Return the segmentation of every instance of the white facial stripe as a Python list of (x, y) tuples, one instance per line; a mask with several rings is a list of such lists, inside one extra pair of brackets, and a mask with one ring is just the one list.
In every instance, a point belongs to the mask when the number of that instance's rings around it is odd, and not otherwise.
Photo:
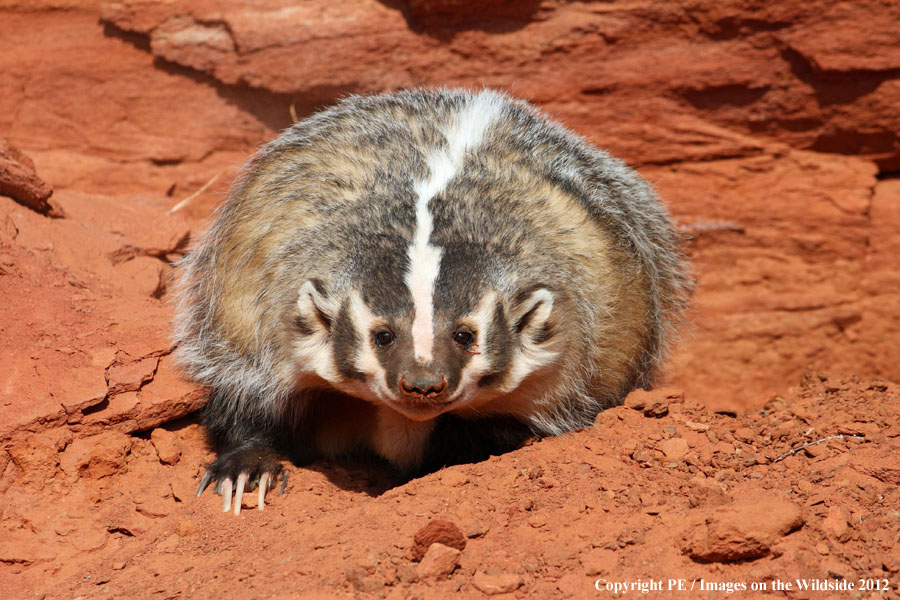
[(481, 376), (487, 373), (490, 368), (490, 360), (488, 356), (483, 350), (486, 346), (486, 342), (491, 334), (491, 324), (496, 305), (496, 295), (493, 291), (484, 296), (473, 313), (466, 318), (474, 323), (477, 334), (476, 346), (483, 351), (472, 356), (462, 371), (459, 383), (451, 398), (453, 400), (462, 397), (460, 405), (464, 404), (472, 398), (475, 391), (474, 387)]
[[(433, 295), (434, 285), (439, 273), (442, 250), (428, 243), (421, 244), (417, 242), (409, 247), (409, 270), (406, 276), (406, 283), (413, 301), (414, 317), (411, 331), (413, 338), (414, 355), (417, 361), (423, 364), (432, 361), (432, 355), (434, 338), (433, 327)], [(419, 220), (419, 231), (422, 231), (422, 222)], [(428, 227), (430, 236), (430, 214)]]
[(353, 292), (350, 296), (348, 307), (348, 312), (359, 340), (354, 359), (354, 364), (357, 370), (367, 376), (367, 380), (371, 383), (370, 387), (380, 400), (384, 401), (393, 397), (386, 383), (386, 373), (375, 354), (369, 339), (376, 317), (366, 305), (358, 293)]
[(500, 114), (502, 104), (498, 96), (488, 91), (483, 91), (472, 99), (457, 113), (453, 115), (451, 124), (443, 131), (446, 141), (445, 146), (434, 151), (427, 158), (428, 178), (416, 184), (416, 233), (408, 251), (409, 267), (405, 280), (413, 301), (414, 317), (412, 329), (414, 354), (417, 361), (423, 364), (432, 361), (434, 340), (433, 323), (433, 294), (435, 282), (439, 274), (442, 250), (429, 242), (433, 229), (433, 222), (428, 203), (452, 181), (463, 162), (466, 152), (481, 144), (488, 129)]

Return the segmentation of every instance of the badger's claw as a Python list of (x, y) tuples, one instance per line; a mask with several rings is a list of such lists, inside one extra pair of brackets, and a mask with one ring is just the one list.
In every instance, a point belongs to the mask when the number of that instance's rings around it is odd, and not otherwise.
[(227, 513), (231, 508), (233, 494), (235, 516), (240, 514), (243, 494), (258, 489), (258, 508), (263, 511), (266, 492), (274, 487), (279, 474), (282, 475), (282, 494), (287, 480), (287, 475), (277, 457), (271, 450), (257, 446), (249, 446), (235, 449), (221, 454), (213, 464), (207, 469), (202, 478), (196, 494), (198, 498), (211, 482), (216, 481), (214, 491), (222, 496), (222, 510)]
[(230, 510), (232, 497), (232, 482), (231, 478), (226, 478), (219, 487), (220, 492), (222, 496), (222, 500), (223, 512), (227, 512)]
[(195, 497), (199, 497), (213, 479), (213, 474), (212, 470), (208, 468), (204, 473), (200, 483)]

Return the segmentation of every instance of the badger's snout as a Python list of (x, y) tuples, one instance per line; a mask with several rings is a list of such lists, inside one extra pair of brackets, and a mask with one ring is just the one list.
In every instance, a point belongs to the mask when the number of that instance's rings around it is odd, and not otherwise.
[(410, 370), (400, 375), (398, 385), (401, 394), (406, 400), (419, 402), (424, 401), (429, 403), (442, 402), (446, 399), (447, 379), (443, 374), (425, 367), (419, 367)]

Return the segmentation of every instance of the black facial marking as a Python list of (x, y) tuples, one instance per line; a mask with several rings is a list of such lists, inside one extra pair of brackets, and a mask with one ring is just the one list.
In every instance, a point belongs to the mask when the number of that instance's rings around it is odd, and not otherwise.
[(435, 286), (434, 303), (436, 310), (445, 310), (449, 314), (459, 316), (467, 314), (474, 310), (482, 296), (486, 280), (486, 275), (490, 273), (491, 266), (483, 248), (459, 243), (450, 243), (443, 246), (440, 271)]
[(532, 342), (535, 344), (541, 344), (545, 342), (551, 338), (553, 334), (552, 328), (549, 323), (545, 323), (541, 329), (532, 338)]
[(314, 330), (308, 320), (302, 316), (298, 315), (294, 320), (294, 324), (297, 331), (300, 335), (307, 336), (314, 334)]
[(354, 277), (361, 285), (360, 293), (365, 304), (377, 315), (385, 317), (397, 317), (410, 313), (412, 309), (411, 299), (407, 291), (404, 276), (407, 270), (407, 254), (408, 240), (394, 232), (387, 230), (372, 235), (360, 242), (355, 251), (356, 256), (352, 262), (356, 265)]
[(493, 386), (502, 379), (508, 367), (512, 351), (510, 347), (510, 334), (507, 328), (504, 308), (502, 303), (498, 300), (495, 305), (489, 329), (490, 333), (489, 338), (484, 340), (481, 344), (481, 352), (487, 355), (491, 371), (481, 376), (476, 385), (481, 388)]
[(502, 374), (500, 373), (490, 373), (481, 377), (477, 383), (478, 387), (488, 387), (496, 383), (500, 378)]
[[(441, 332), (437, 332), (433, 349), (434, 363), (447, 380), (447, 393), (451, 394), (456, 390), (461, 378), (461, 373), (465, 366), (472, 358), (473, 354), (466, 351), (453, 341), (453, 333), (457, 330), (448, 328)], [(445, 313), (438, 311), (435, 316), (438, 323), (451, 323), (456, 316), (455, 314)]]
[(514, 326), (516, 332), (521, 333), (531, 320), (537, 310), (544, 302), (538, 302), (521, 317), (519, 319)]
[[(414, 362), (413, 353), (413, 345), (410, 336), (405, 334), (411, 329), (411, 315), (410, 316), (391, 318), (389, 324), (381, 327), (377, 327), (371, 332), (365, 342), (375, 347), (375, 355), (385, 372), (385, 383), (391, 389), (396, 391), (400, 375), (406, 367)], [(379, 347), (374, 334), (381, 331), (388, 331), (394, 335), (394, 340), (387, 346)]]
[(335, 364), (340, 375), (347, 379), (353, 379), (365, 382), (366, 376), (355, 368), (355, 360), (357, 344), (363, 341), (358, 340), (346, 305), (340, 309), (335, 321), (335, 325), (332, 334)]
[(514, 299), (514, 304), (520, 304), (524, 302), (536, 291), (540, 289), (545, 289), (550, 290), (550, 286), (540, 283), (534, 283), (524, 287), (519, 290)]
[(320, 279), (316, 278), (312, 278), (310, 281), (315, 289), (319, 295), (323, 296), (327, 296), (328, 294), (324, 284)]
[(318, 319), (325, 329), (330, 331), (332, 327), (332, 319), (320, 309), (316, 306), (315, 314)]
[[(516, 333), (521, 333), (528, 325), (533, 318), (537, 310), (544, 302), (542, 300), (537, 302), (524, 314), (517, 320), (514, 326)], [(527, 302), (534, 292), (540, 289), (549, 289), (548, 286), (541, 284), (534, 284), (526, 287), (519, 291), (514, 300), (514, 305), (521, 305), (522, 303)], [(541, 343), (536, 341), (535, 343)]]
[(510, 346), (511, 337), (506, 322), (506, 315), (503, 303), (498, 300), (495, 305), (490, 330), (490, 339), (485, 345), (482, 351), (489, 352), (491, 372), (482, 376), (478, 382), (478, 387), (488, 387), (498, 382), (506, 372), (511, 360), (512, 350)]
[(314, 303), (314, 313), (316, 318), (320, 323), (326, 330), (331, 331), (332, 325), (332, 318), (324, 312)]

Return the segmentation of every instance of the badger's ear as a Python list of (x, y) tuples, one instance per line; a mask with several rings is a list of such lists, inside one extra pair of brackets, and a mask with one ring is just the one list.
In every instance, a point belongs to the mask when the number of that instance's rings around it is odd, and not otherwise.
[(323, 283), (317, 279), (309, 279), (300, 288), (297, 304), (298, 312), (295, 323), (301, 334), (310, 335), (319, 332), (329, 333), (339, 309), (337, 301), (330, 297)]
[(555, 295), (547, 287), (540, 285), (533, 285), (522, 289), (516, 296), (511, 307), (511, 316), (514, 329), (523, 343), (541, 344), (552, 336), (549, 320), (553, 311)]

